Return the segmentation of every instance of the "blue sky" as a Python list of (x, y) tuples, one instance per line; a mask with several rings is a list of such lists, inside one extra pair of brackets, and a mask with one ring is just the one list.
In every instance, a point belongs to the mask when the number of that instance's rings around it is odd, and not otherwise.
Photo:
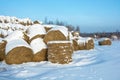
[(118, 28), (120, 32), (120, 0), (0, 0), (0, 15), (13, 16), (19, 17), (20, 18), (24, 18), (28, 17), (32, 19), (32, 20), (36, 20), (36, 19), (44, 21), (45, 16), (46, 17), (50, 20), (54, 20), (59, 19), (60, 21), (64, 21), (68, 23), (68, 24), (79, 25), (81, 30), (81, 32), (97, 32), (97, 31), (101, 32), (106, 31), (104, 32), (111, 31), (116, 31)]

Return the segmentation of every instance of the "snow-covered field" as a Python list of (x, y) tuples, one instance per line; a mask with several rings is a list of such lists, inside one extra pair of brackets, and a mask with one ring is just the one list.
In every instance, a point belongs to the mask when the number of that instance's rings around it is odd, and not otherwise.
[(86, 50), (78, 51), (74, 52), (73, 57), (73, 62), (72, 62), (69, 64), (62, 65), (58, 64), (54, 64), (49, 62), (41, 62), (33, 63), (35, 62), (26, 63), (18, 65), (6, 65), (4, 61), (0, 63), (0, 80), (120, 80), (120, 41), (113, 41), (111, 46), (99, 46), (96, 40), (95, 45), (95, 49), (91, 50)]

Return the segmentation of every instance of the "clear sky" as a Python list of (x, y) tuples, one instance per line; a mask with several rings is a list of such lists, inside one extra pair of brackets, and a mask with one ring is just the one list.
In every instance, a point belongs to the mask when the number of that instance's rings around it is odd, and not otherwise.
[(20, 18), (24, 18), (28, 17), (33, 20), (37, 20), (36, 19), (44, 21), (45, 16), (46, 17), (50, 20), (55, 20), (57, 19), (61, 21), (64, 21), (70, 24), (76, 25), (80, 25), (81, 32), (90, 32), (95, 31), (93, 32), (101, 31), (99, 32), (106, 31), (115, 31), (118, 29), (120, 32), (120, 0), (0, 0), (0, 15), (11, 16), (15, 16)]

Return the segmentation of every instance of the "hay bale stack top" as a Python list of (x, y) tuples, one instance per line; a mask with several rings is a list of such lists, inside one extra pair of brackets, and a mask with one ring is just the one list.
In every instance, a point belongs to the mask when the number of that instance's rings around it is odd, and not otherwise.
[(15, 40), (9, 41), (6, 46), (5, 53), (6, 53), (6, 57), (5, 60), (7, 64), (20, 64), (24, 62), (28, 62), (32, 61), (33, 56), (33, 52), (31, 48), (27, 43), (28, 42), (26, 42), (22, 39), (17, 39)]
[(44, 42), (46, 43), (50, 41), (61, 40), (68, 40), (68, 29), (64, 26), (57, 26), (55, 27), (54, 27), (48, 31), (44, 38)]
[(33, 39), (40, 37), (38, 38), (43, 38), (45, 36), (46, 32), (44, 26), (43, 26), (39, 24), (35, 24), (31, 26), (27, 29), (27, 33), (30, 39), (31, 42)]
[(72, 55), (73, 51), (72, 42), (70, 41), (52, 41), (48, 42), (48, 61), (52, 62), (53, 63), (66, 64), (70, 63), (72, 60)]
[(112, 43), (110, 39), (108, 38), (101, 38), (98, 42), (99, 45), (111, 45)]
[(30, 44), (34, 53), (33, 61), (37, 62), (42, 61), (46, 61), (47, 59), (47, 45), (44, 43), (42, 38), (37, 38), (33, 40), (32, 40)]
[(13, 32), (4, 39), (5, 40), (8, 42), (16, 39), (23, 39), (27, 41), (30, 39), (28, 38), (27, 37), (24, 32), (20, 31), (21, 30), (17, 30)]

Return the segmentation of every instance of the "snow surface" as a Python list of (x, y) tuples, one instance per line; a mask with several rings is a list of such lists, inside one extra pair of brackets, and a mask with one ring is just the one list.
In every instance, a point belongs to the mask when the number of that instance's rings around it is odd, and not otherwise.
[(30, 38), (30, 39), (35, 36), (39, 34), (42, 35), (46, 34), (46, 31), (43, 25), (37, 24), (33, 24), (35, 25), (31, 25), (28, 29), (27, 32)]
[(8, 42), (16, 39), (23, 39), (24, 37), (24, 35), (22, 31), (17, 30), (13, 32), (4, 39), (5, 40)]
[(34, 53), (35, 54), (43, 49), (46, 49), (47, 47), (48, 46), (44, 43), (43, 39), (39, 38), (32, 40), (30, 44), (31, 47)]
[(72, 56), (73, 60), (74, 61), (69, 64), (62, 65), (60, 64), (55, 64), (48, 62), (44, 61), (42, 62), (38, 62), (34, 63), (34, 62), (25, 63), (18, 65), (7, 65), (4, 61), (0, 63), (0, 80), (120, 80), (120, 45), (120, 41), (113, 41), (111, 46), (100, 46), (98, 45), (98, 41), (95, 41), (95, 49), (89, 50), (83, 50), (74, 52), (73, 57)]
[(26, 47), (31, 48), (29, 44), (25, 41), (22, 39), (14, 39), (16, 40), (9, 41), (6, 46), (5, 51), (6, 54), (13, 49), (17, 47), (23, 46)]

